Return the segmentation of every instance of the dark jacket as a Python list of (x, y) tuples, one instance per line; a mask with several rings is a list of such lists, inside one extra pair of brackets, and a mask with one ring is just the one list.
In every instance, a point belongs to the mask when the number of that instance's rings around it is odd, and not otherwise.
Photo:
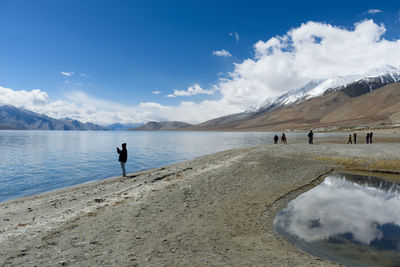
[(122, 149), (121, 151), (118, 147), (117, 150), (118, 154), (119, 152), (119, 162), (123, 162), (126, 163), (127, 161), (127, 150), (126, 148), (122, 148)]

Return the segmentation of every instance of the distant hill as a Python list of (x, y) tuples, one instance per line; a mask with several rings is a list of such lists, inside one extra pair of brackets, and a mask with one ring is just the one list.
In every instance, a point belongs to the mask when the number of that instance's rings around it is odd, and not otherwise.
[(106, 127), (91, 123), (83, 123), (77, 120), (69, 119), (55, 119), (42, 114), (36, 113), (25, 109), (19, 108), (9, 105), (0, 106), (0, 129), (10, 129), (33, 130), (99, 130), (107, 130)]
[(244, 112), (243, 113), (239, 113), (225, 116), (214, 119), (209, 120), (205, 122), (185, 128), (187, 130), (199, 131), (213, 129), (217, 129), (222, 131), (225, 130), (230, 130), (233, 125), (239, 124), (245, 122), (250, 118), (253, 116), (253, 113)]
[(142, 123), (133, 123), (127, 124), (116, 123), (106, 126), (107, 129), (113, 131), (126, 131), (130, 129), (139, 127), (143, 125)]
[(156, 122), (152, 121), (154, 122), (149, 122), (139, 127), (130, 129), (130, 131), (172, 131), (181, 130), (189, 127), (193, 125), (183, 122), (174, 121), (170, 122)]

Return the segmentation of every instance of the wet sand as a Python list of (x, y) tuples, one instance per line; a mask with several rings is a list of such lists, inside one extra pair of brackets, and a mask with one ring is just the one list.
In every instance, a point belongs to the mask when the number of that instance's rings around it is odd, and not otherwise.
[(277, 212), (291, 199), (321, 182), (326, 175), (336, 170), (381, 171), (392, 174), (392, 179), (396, 180), (400, 169), (400, 143), (387, 143), (350, 145), (330, 143), (316, 139), (316, 144), (308, 145), (300, 140), (286, 145), (265, 145), (225, 151), (186, 162), (132, 174), (127, 178), (118, 177), (33, 196), (0, 203), (0, 266), (203, 266), (336, 266), (336, 264), (316, 258), (301, 251), (274, 232), (271, 222)]

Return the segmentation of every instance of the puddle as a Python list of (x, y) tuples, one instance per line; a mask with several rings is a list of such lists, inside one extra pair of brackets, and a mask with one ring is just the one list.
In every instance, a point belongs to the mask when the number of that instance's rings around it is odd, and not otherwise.
[(348, 266), (400, 266), (400, 185), (395, 183), (383, 181), (377, 177), (356, 175), (344, 173), (328, 176), (320, 185), (300, 195), (289, 203), (274, 219), (275, 230), (304, 251), (315, 256), (344, 264)]

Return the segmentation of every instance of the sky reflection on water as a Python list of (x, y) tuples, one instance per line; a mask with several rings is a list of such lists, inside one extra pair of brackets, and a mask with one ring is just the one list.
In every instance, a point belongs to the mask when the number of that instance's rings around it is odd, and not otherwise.
[(302, 194), (290, 202), (274, 219), (274, 225), (277, 232), (283, 235), (302, 249), (317, 256), (341, 262), (353, 266), (363, 265), (367, 264), (372, 265), (399, 266), (400, 262), (400, 186), (394, 183), (386, 182), (375, 177), (346, 174), (337, 174), (326, 178), (320, 185)]

